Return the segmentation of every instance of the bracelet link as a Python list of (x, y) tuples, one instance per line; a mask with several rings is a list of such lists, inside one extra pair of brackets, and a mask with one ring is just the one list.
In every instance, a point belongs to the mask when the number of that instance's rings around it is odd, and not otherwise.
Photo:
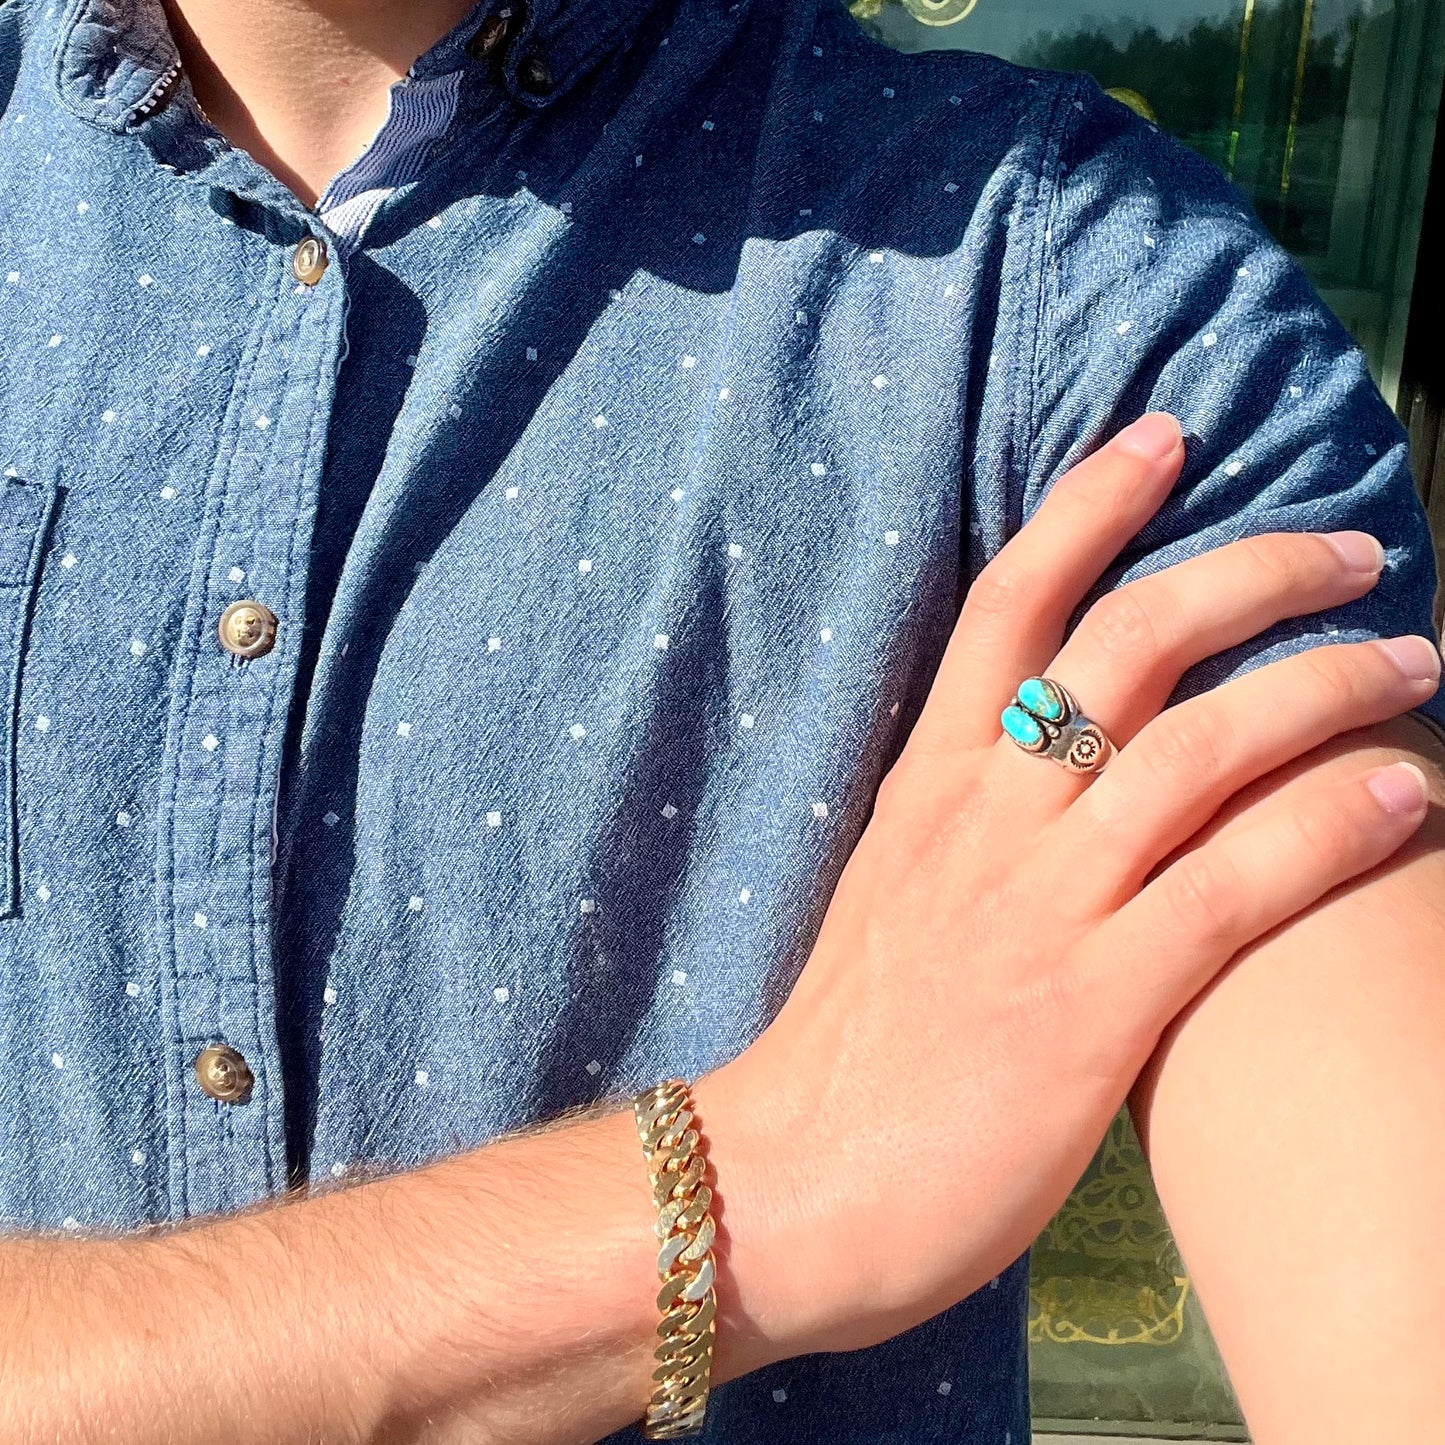
[(702, 1431), (709, 1392), (716, 1317), (715, 1265), (711, 1250), (716, 1231), (711, 1213), (712, 1189), (702, 1182), (707, 1167), (699, 1133), (695, 1127), (688, 1083), (671, 1078), (637, 1094), (632, 1103), (659, 1214), (655, 1231), (660, 1242), (657, 1265), (662, 1287), (656, 1300), (662, 1315), (657, 1331), (660, 1341), (653, 1353), (658, 1364), (651, 1377), (657, 1382), (641, 1429), (645, 1439), (675, 1439), (696, 1435)]

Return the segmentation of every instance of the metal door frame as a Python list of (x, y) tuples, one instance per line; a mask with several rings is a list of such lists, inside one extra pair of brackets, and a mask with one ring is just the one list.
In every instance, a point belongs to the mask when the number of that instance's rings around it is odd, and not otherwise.
[[(1445, 146), (1437, 134), (1422, 222), (1398, 405), (1399, 416), (1410, 432), (1412, 466), (1417, 486), (1429, 516), (1434, 536), (1437, 560), (1445, 576), (1445, 350), (1438, 319), (1445, 311), (1445, 274), (1440, 267), (1445, 255)], [(1445, 609), (1445, 587), (1436, 599), (1435, 620), (1438, 627)], [(1445, 96), (1441, 116), (1445, 119)]]

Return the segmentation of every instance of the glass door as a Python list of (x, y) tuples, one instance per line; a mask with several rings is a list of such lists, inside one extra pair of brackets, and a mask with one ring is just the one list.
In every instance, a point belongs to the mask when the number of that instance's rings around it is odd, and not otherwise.
[[(1213, 161), (1247, 193), (1263, 221), (1296, 256), (1369, 356), (1376, 379), (1393, 405), (1397, 393), (1445, 61), (1445, 0), (993, 0), (853, 0), (852, 13), (875, 37), (903, 50), (962, 48), (989, 52), (1020, 63), (1090, 73), (1103, 87)], [(1228, 1382), (1161, 1212), (1127, 1114), (1121, 1113), (1073, 1196), (1041, 1236), (1033, 1254), (1030, 1335), (1036, 1424), (1041, 1428), (1241, 1440), (1246, 1437)], [(1287, 1327), (1289, 1300), (1277, 1301), (1282, 1328)]]

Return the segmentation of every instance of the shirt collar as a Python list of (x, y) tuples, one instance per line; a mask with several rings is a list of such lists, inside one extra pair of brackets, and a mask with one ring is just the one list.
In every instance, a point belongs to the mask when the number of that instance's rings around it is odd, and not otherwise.
[[(480, 0), (469, 15), (416, 62), (409, 74), (427, 78), (470, 66), (497, 66), (496, 77), (517, 102), (530, 109), (545, 107), (567, 91), (575, 80), (620, 39), (620, 31), (650, 8), (646, 0)], [(164, 108), (185, 81), (178, 52), (159, 0), (69, 0), (59, 24), (53, 71), (55, 85), (64, 104), (77, 115), (104, 128), (119, 131), (136, 130)], [(474, 54), (467, 46), (494, 14), (508, 21), (505, 37), (493, 55)]]
[(478, 0), (464, 18), (415, 62), (408, 73), (411, 78), (428, 78), (449, 73), (466, 67), (470, 60), (466, 47), (495, 6), (487, 0)]

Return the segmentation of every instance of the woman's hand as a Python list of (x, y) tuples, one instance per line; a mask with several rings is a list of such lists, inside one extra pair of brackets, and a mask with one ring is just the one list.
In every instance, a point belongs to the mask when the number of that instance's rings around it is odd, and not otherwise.
[[(811, 957), (785, 1006), (749, 1050), (695, 1085), (699, 1121), (718, 1175), (719, 1376), (738, 1374), (771, 1358), (875, 1344), (929, 1318), (986, 1283), (1028, 1247), (1074, 1186), (1166, 1026), (1239, 950), (1400, 848), (1426, 814), (1424, 779), (1406, 764), (1355, 777), (1261, 812), (1251, 828), (1196, 838), (1236, 792), (1341, 732), (1378, 723), (1420, 704), (1437, 687), (1439, 654), (1425, 638), (1325, 647), (1272, 664), (1162, 712), (1185, 669), (1288, 618), (1347, 603), (1375, 585), (1384, 554), (1365, 534), (1278, 534), (1243, 540), (1121, 588), (1095, 604), (1065, 643), (1067, 621), (1103, 570), (1162, 504), (1182, 469), (1184, 443), (1172, 417), (1149, 416), (1072, 472), (973, 585), (927, 704), (842, 875)], [(1055, 677), (1121, 748), (1107, 770), (1090, 780), (1023, 752), (1000, 735), (999, 714), (1022, 679)]]

